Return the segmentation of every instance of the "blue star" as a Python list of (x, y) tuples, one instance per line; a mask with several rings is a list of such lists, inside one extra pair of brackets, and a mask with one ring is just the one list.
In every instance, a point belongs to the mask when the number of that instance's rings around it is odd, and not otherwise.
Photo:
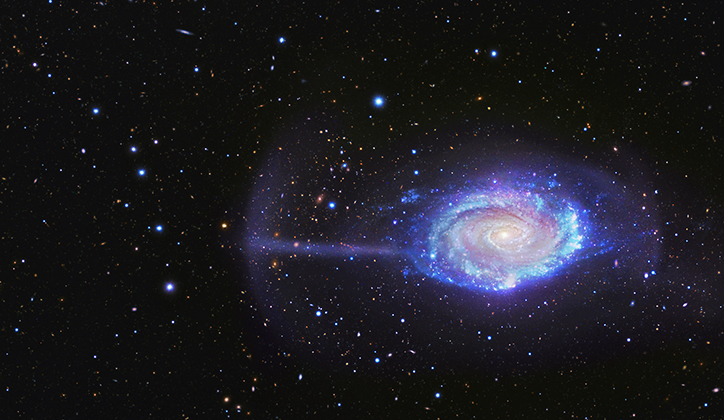
[(284, 37), (280, 37), (279, 40), (278, 40), (280, 44), (286, 43), (284, 42), (286, 41)]
[(145, 169), (139, 169), (138, 171), (138, 175), (144, 177), (146, 173)]
[(385, 103), (385, 101), (384, 97), (380, 96), (376, 96), (373, 101), (374, 105), (379, 108), (383, 107)]

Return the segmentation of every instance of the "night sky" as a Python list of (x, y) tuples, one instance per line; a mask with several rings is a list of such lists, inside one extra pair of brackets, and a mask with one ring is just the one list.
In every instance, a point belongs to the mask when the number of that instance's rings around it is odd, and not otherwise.
[(724, 412), (723, 160), (723, 13), (713, 2), (547, 2), (539, 4), (448, 1), (366, 5), (356, 2), (85, 2), (47, 1), (2, 6), (1, 196), (4, 275), (0, 278), (2, 418), (344, 419), (651, 418), (712, 419)]

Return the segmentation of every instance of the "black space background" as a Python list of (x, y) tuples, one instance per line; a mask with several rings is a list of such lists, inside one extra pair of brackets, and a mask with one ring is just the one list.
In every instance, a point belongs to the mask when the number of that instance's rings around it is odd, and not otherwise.
[[(0, 418), (413, 418), (718, 418), (724, 386), (722, 301), (722, 126), (722, 11), (714, 2), (550, 2), (542, 3), (406, 2), (400, 5), (353, 2), (63, 2), (14, 2), (0, 6), (1, 165), (0, 221), (4, 258), (0, 280)], [(254, 179), (269, 149), (307, 117), (330, 119), (356, 144), (382, 149), (422, 130), (448, 128), (465, 119), (502, 121), (558, 134), (562, 147), (584, 147), (603, 155), (617, 147), (641, 159), (660, 194), (665, 252), (661, 261), (676, 278), (700, 291), (679, 300), (693, 300), (709, 314), (668, 321), (692, 337), (665, 335), (666, 340), (608, 358), (537, 371), (507, 371), (494, 380), (463, 369), (418, 375), (357, 375), (318, 366), (307, 358), (283, 355), (288, 349), (262, 324), (244, 267), (241, 234)], [(370, 101), (376, 93), (389, 98), (385, 109), (374, 110)], [(167, 294), (165, 283), (174, 282), (177, 290)], [(433, 396), (445, 384), (443, 399)]]

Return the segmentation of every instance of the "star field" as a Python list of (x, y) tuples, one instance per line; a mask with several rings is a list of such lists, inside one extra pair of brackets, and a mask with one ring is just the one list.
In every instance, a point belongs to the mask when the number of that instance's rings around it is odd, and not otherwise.
[(183, 3), (47, 1), (32, 5), (14, 2), (4, 12), (2, 167), (3, 240), (6, 262), (1, 287), (3, 418), (87, 417), (114, 418), (717, 418), (723, 407), (722, 170), (721, 12), (709, 3), (605, 4), (567, 2), (552, 4), (422, 2), (368, 6), (350, 3)]

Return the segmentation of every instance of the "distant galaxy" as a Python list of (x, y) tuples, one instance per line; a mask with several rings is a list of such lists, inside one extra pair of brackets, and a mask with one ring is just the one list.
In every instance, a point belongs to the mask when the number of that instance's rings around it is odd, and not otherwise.
[[(468, 324), (464, 330), (446, 333), (446, 340), (467, 342), (489, 336), (484, 348), (508, 345), (521, 337), (496, 342), (493, 332), (511, 318), (535, 310), (539, 314), (528, 321), (517, 321), (515, 328), (525, 329), (527, 324), (557, 318), (562, 310), (575, 315), (586, 309), (588, 296), (620, 293), (621, 308), (629, 308), (631, 296), (648, 287), (656, 273), (660, 250), (656, 190), (641, 177), (633, 159), (594, 159), (585, 152), (563, 154), (546, 138), (527, 131), (478, 126), (419, 136), (379, 154), (393, 157), (373, 166), (351, 152), (330, 150), (311, 151), (303, 146), (274, 150), (261, 174), (247, 215), (248, 223), (244, 241), (253, 287), (283, 337), (298, 336), (316, 351), (326, 353), (324, 339), (310, 341), (308, 337), (330, 334), (329, 328), (348, 332), (353, 329), (344, 317), (335, 317), (334, 313), (354, 314), (363, 325), (402, 325), (420, 345), (432, 339), (424, 329), (412, 335), (413, 323), (424, 325), (446, 318), (441, 313)], [(376, 356), (383, 348), (387, 355), (404, 350), (377, 331), (375, 351), (361, 358)], [(547, 325), (548, 351), (563, 345), (554, 339), (569, 324), (559, 319), (554, 327)], [(581, 331), (601, 320), (594, 312), (575, 319)], [(339, 157), (313, 171), (300, 171), (324, 155)], [(383, 306), (375, 312), (359, 301), (372, 293)], [(295, 326), (309, 323), (320, 326), (319, 335), (309, 326), (301, 332)], [(478, 346), (457, 348), (464, 353), (483, 351)], [(324, 334), (326, 318), (335, 319)], [(539, 309), (550, 304), (556, 308), (548, 311)]]

